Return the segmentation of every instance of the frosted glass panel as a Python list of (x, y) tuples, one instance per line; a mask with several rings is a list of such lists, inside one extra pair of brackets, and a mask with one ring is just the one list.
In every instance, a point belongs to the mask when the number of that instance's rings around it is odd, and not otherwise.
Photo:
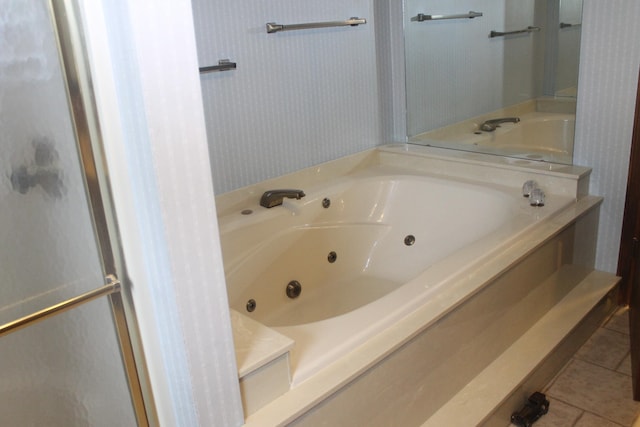
[(104, 282), (92, 228), (59, 59), (52, 25), (46, 0), (2, 0), (0, 19), (0, 243), (0, 324), (91, 289), (101, 286)]
[(19, 331), (0, 339), (0, 425), (7, 427), (44, 426), (50, 427), (119, 426), (135, 426), (136, 422), (131, 404), (109, 309), (107, 298), (102, 298)]
[[(1, 0), (0, 15), (0, 243), (0, 325), (104, 285), (104, 277), (92, 225), (54, 32), (47, 0)], [(107, 297), (0, 338), (0, 426), (132, 426), (136, 424)]]

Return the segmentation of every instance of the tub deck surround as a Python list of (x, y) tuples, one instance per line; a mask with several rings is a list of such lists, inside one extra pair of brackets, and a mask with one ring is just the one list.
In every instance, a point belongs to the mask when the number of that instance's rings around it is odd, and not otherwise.
[(263, 406), (289, 390), (290, 386), (290, 375), (289, 352), (294, 345), (294, 341), (232, 309), (230, 310), (232, 327), (243, 406), (245, 417), (250, 415)]
[[(473, 188), (479, 186), (490, 193), (495, 191), (510, 200), (508, 220), (499, 220), (494, 227), (438, 259), (423, 272), (416, 270), (403, 277), (396, 276), (391, 290), (381, 299), (354, 304), (363, 307), (326, 319), (300, 325), (305, 316), (291, 322), (264, 318), (265, 323), (281, 324), (270, 328), (296, 341), (291, 356), (292, 388), (248, 417), (246, 425), (284, 425), (296, 419), (330, 396), (333, 402), (361, 378), (376, 377), (370, 369), (392, 359), (442, 319), (470, 300), (517, 265), (538, 254), (548, 241), (555, 239), (570, 239), (560, 245), (565, 252), (542, 259), (549, 267), (531, 270), (547, 275), (562, 264), (573, 263), (575, 233), (567, 235), (565, 229), (580, 229), (579, 223), (596, 212), (601, 199), (588, 195), (588, 168), (548, 164), (417, 146), (391, 145), (361, 153), (217, 197), (219, 223), (231, 304), (244, 311), (243, 286), (261, 279), (250, 270), (261, 262), (267, 267), (272, 264), (269, 252), (255, 243), (268, 241), (273, 253), (279, 251), (278, 244), (306, 235), (313, 241), (336, 232), (329, 242), (346, 231), (344, 225), (368, 227), (372, 224), (345, 217), (346, 223), (330, 216), (341, 211), (316, 209), (329, 190), (341, 201), (340, 195), (350, 195), (346, 200), (357, 200), (357, 193), (392, 207), (390, 186), (413, 196), (407, 204), (411, 207), (417, 206), (422, 194), (410, 186), (422, 180), (439, 183), (443, 179), (450, 179), (449, 188)], [(307, 195), (303, 200), (285, 202), (281, 207), (266, 210), (258, 205), (259, 196), (268, 188), (302, 188)], [(529, 179), (537, 180), (548, 195), (547, 206), (540, 208), (530, 208), (520, 194), (522, 183)], [(387, 211), (402, 224), (417, 219), (404, 217), (403, 209)], [(374, 199), (374, 188), (383, 188), (384, 198)], [(586, 254), (580, 262), (592, 263), (593, 254)], [(393, 276), (396, 272), (384, 271), (377, 276)], [(278, 233), (288, 228), (295, 230), (276, 237)], [(242, 209), (254, 211), (249, 215), (241, 214)], [(473, 213), (475, 206), (464, 207)], [(384, 220), (376, 225), (384, 229)], [(445, 286), (447, 292), (435, 292)], [(312, 414), (299, 419), (313, 419)], [(395, 248), (386, 255), (394, 256)]]
[(279, 357), (287, 354), (294, 347), (294, 341), (272, 329), (265, 326), (232, 309), (231, 316), (237, 364), (239, 377), (244, 377), (260, 368)]
[(589, 194), (589, 177), (592, 170), (588, 167), (514, 158), (474, 152), (408, 144), (391, 144), (377, 148), (383, 155), (385, 164), (428, 171), (438, 176), (472, 180), (470, 181), (493, 183), (511, 186), (521, 181), (523, 183), (532, 177), (546, 193), (552, 192), (555, 194), (578, 198)]

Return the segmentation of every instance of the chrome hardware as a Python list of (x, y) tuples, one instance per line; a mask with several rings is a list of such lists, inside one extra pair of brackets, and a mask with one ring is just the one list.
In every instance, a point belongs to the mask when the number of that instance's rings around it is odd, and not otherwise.
[(108, 283), (103, 286), (93, 290), (46, 308), (34, 313), (0, 326), (0, 337), (51, 317), (55, 315), (69, 310), (88, 302), (104, 296), (121, 292), (121, 282), (113, 275), (108, 275), (104, 280)]
[(541, 29), (541, 27), (533, 26), (528, 26), (526, 29), (504, 32), (491, 31), (489, 37), (492, 38), (502, 36), (517, 34), (536, 32), (539, 32)]
[(331, 251), (328, 255), (328, 257), (327, 258), (329, 263), (334, 263), (337, 259), (337, 254), (335, 251)]
[(310, 29), (333, 27), (352, 26), (356, 26), (367, 23), (366, 19), (355, 17), (349, 19), (344, 21), (338, 21), (320, 22), (297, 24), (286, 24), (267, 23), (266, 25), (267, 33), (274, 33), (282, 31), (286, 31)]
[(266, 208), (271, 208), (277, 206), (282, 205), (284, 198), (300, 199), (306, 195), (302, 190), (294, 189), (275, 189), (273, 190), (269, 190), (264, 193), (263, 194), (260, 200), (260, 205)]
[(469, 11), (467, 14), (438, 15), (429, 15), (420, 13), (414, 17), (411, 18), (411, 21), (415, 21), (420, 22), (435, 20), (456, 19), (466, 19), (464, 18), (472, 19), (476, 17), (484, 16), (482, 12)]
[(500, 118), (492, 119), (486, 121), (479, 126), (480, 130), (488, 132), (494, 132), (499, 125), (499, 124), (506, 123), (517, 123), (521, 120), (517, 117), (508, 117), (504, 118)]
[(561, 22), (559, 25), (561, 29), (573, 27), (581, 27), (581, 25), (583, 24), (579, 23), (574, 24)]
[(538, 188), (538, 186), (536, 182), (532, 180), (528, 180), (523, 184), (522, 191), (522, 195), (525, 197), (530, 197), (531, 194), (534, 189)]
[(246, 308), (247, 312), (252, 312), (256, 309), (257, 305), (256, 301), (253, 299), (249, 299), (247, 303), (246, 304)]
[(533, 189), (529, 198), (529, 202), (531, 206), (534, 206), (539, 207), (544, 206), (545, 202), (545, 195), (543, 191), (539, 188), (534, 188), (536, 189)]
[(293, 299), (298, 297), (301, 293), (302, 289), (300, 282), (296, 280), (291, 280), (287, 285), (286, 290), (286, 294), (289, 298)]
[(328, 198), (324, 198), (322, 201), (322, 207), (326, 209), (327, 208), (329, 208), (331, 204), (331, 200)]
[(201, 67), (199, 68), (199, 72), (202, 73), (221, 71), (235, 70), (237, 68), (237, 64), (234, 62), (232, 62), (228, 59), (222, 59), (218, 61), (218, 65)]

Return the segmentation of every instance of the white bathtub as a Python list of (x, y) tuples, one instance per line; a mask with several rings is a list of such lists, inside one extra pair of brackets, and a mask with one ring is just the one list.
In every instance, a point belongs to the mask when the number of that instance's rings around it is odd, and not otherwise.
[[(434, 177), (422, 172), (373, 165), (321, 185), (304, 188), (306, 197), (298, 201), (286, 200), (282, 206), (270, 209), (256, 208), (250, 215), (232, 214), (219, 218), (228, 291), (231, 307), (293, 339), (296, 344), (291, 354), (292, 386), (298, 385), (429, 300), (433, 302), (445, 293), (456, 293), (457, 278), (473, 275), (474, 267), (510, 249), (512, 243), (538, 223), (574, 201), (576, 197), (548, 194), (545, 207), (531, 207), (517, 187)], [(302, 291), (298, 298), (289, 298), (284, 291), (291, 280), (300, 282)], [(330, 208), (323, 208), (322, 199), (330, 199)], [(335, 262), (329, 262), (330, 253), (335, 253)], [(254, 304), (255, 311), (246, 310)]]

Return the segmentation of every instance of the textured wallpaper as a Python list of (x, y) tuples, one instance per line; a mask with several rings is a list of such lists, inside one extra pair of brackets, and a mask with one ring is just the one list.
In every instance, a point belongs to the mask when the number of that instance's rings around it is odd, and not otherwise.
[[(208, 137), (216, 194), (372, 147), (381, 143), (382, 135), (375, 28), (377, 19), (372, 0), (305, 2), (290, 0), (257, 3), (244, 1), (193, 0), (199, 66), (216, 65), (221, 58), (237, 62), (237, 70), (202, 75), (201, 80)], [(285, 24), (344, 20), (350, 17), (367, 18), (367, 24), (356, 27), (317, 29), (266, 34), (265, 23), (270, 22)]]
[(640, 3), (636, 0), (618, 0), (614, 2), (599, 0), (584, 0), (584, 6), (578, 101), (576, 138), (573, 163), (592, 167), (591, 193), (604, 196), (605, 200), (601, 209), (596, 268), (611, 272), (616, 272), (625, 195), (640, 59), (640, 27), (636, 24), (640, 16)]

